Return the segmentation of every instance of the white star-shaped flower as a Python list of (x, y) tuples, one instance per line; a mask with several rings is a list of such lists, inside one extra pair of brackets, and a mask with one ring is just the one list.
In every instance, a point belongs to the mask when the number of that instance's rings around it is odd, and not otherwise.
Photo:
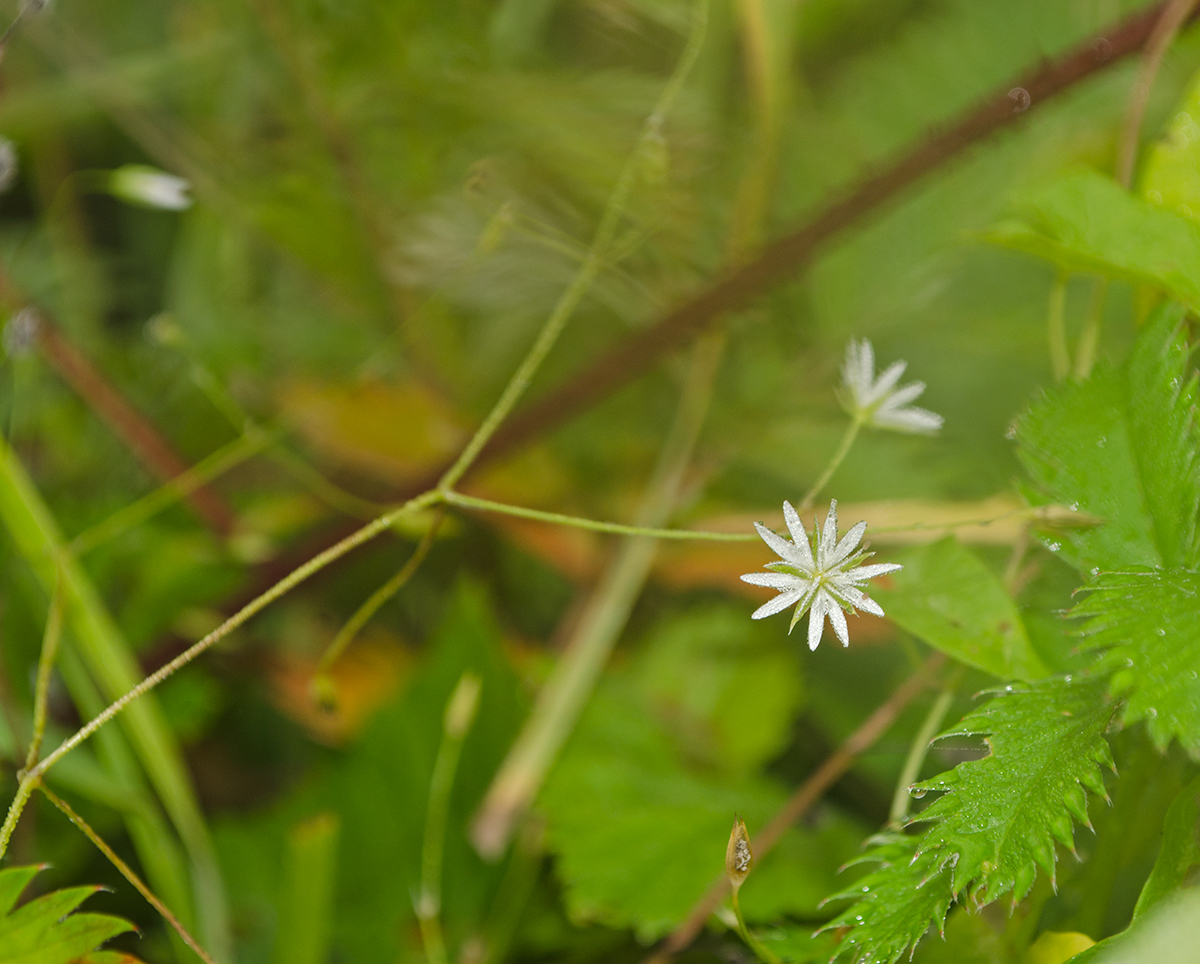
[(843, 380), (842, 390), (839, 394), (844, 408), (860, 423), (901, 432), (932, 434), (942, 428), (943, 418), (935, 413), (909, 404), (925, 391), (925, 382), (915, 381), (899, 388), (895, 387), (906, 368), (906, 361), (896, 361), (875, 378), (873, 348), (869, 340), (851, 340), (848, 344), (842, 372)]
[(872, 578), (897, 571), (903, 567), (898, 564), (857, 565), (871, 555), (859, 543), (866, 529), (866, 522), (859, 522), (838, 542), (836, 504), (835, 499), (830, 505), (823, 529), (819, 530), (815, 519), (811, 548), (807, 533), (797, 512), (789, 502), (783, 502), (784, 517), (793, 541), (785, 539), (760, 523), (754, 523), (759, 535), (782, 560), (765, 564), (769, 571), (746, 574), (740, 577), (744, 582), (777, 590), (779, 594), (755, 611), (751, 618), (762, 619), (796, 604), (789, 633), (806, 610), (810, 610), (808, 645), (814, 651), (820, 642), (826, 616), (844, 647), (848, 645), (848, 628), (843, 610), (852, 613), (857, 609), (883, 617), (883, 609), (859, 588)]

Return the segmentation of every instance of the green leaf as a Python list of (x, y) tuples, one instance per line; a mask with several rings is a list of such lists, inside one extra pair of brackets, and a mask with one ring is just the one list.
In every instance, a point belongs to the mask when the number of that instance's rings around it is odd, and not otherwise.
[(1135, 906), (1134, 919), (1139, 918), (1180, 888), (1200, 882), (1200, 778), (1196, 778), (1182, 790), (1172, 804), (1165, 818), (1159, 855)]
[(992, 242), (1048, 260), (1067, 272), (1089, 272), (1154, 286), (1194, 308), (1200, 306), (1200, 226), (1130, 194), (1110, 178), (1088, 169), (1067, 174), (1048, 186), (1021, 199), (1018, 216), (1000, 223), (986, 235)]
[(649, 640), (632, 670), (635, 685), (651, 710), (688, 756), (734, 774), (753, 771), (785, 748), (802, 692), (799, 664), (787, 638), (767, 624), (749, 622), (741, 605), (721, 604), (695, 608), (662, 621), (649, 633)]
[(940, 853), (946, 863), (952, 863), (952, 890), (957, 895), (969, 886), (975, 904), (989, 903), (1013, 890), (1015, 901), (1024, 897), (1034, 883), (1038, 865), (1053, 876), (1056, 862), (1055, 841), (1073, 850), (1073, 819), (1088, 824), (1085, 788), (1104, 793), (1099, 764), (1113, 762), (1104, 734), (1114, 712), (1102, 679), (1059, 677), (1025, 687), (1008, 687), (941, 736), (984, 736), (991, 752), (981, 760), (965, 762), (951, 771), (918, 785), (918, 791), (945, 791), (913, 821), (931, 823), (918, 848), (919, 853)]
[(956, 659), (1004, 679), (1032, 679), (1046, 675), (1047, 670), (1034, 652), (1015, 604), (1001, 584), (976, 555), (952, 537), (906, 552), (894, 559), (905, 567), (894, 576), (891, 588), (875, 588), (872, 592), (895, 623)]
[(942, 736), (984, 736), (991, 750), (987, 758), (968, 762), (916, 787), (918, 794), (933, 790), (945, 793), (911, 822), (932, 824), (920, 837), (884, 834), (866, 858), (881, 864), (877, 870), (834, 897), (856, 899), (829, 927), (851, 927), (839, 952), (860, 960), (894, 962), (920, 940), (931, 923), (941, 927), (950, 904), (966, 890), (975, 905), (987, 904), (1012, 891), (1014, 900), (1022, 898), (1034, 884), (1038, 865), (1053, 875), (1056, 861), (1055, 842), (1072, 847), (1073, 820), (1087, 822), (1085, 788), (1104, 793), (1098, 763), (1112, 764), (1104, 733), (1114, 712), (1101, 679), (1072, 680), (1066, 676), (1006, 689)]
[(1190, 570), (1176, 569), (1131, 571), (1102, 574), (1088, 587), (1090, 594), (1072, 613), (1088, 620), (1083, 629), (1085, 649), (1103, 652), (1101, 668), (1114, 671), (1111, 680), (1112, 692), (1124, 696), (1123, 720), (1128, 724), (1144, 720), (1154, 743), (1162, 749), (1175, 737), (1193, 756), (1200, 755), (1200, 574)]
[(1194, 220), (1200, 219), (1200, 129), (1195, 118), (1200, 118), (1200, 74), (1193, 78), (1189, 89), (1163, 136), (1147, 145), (1141, 167), (1139, 182), (1140, 193), (1149, 201), (1180, 216)]
[(838, 957), (850, 955), (855, 964), (868, 961), (893, 963), (909, 952), (933, 925), (941, 929), (953, 900), (950, 877), (939, 854), (917, 853), (917, 838), (896, 834), (882, 834), (872, 839), (875, 846), (860, 860), (879, 864), (878, 868), (844, 890), (833, 895), (829, 900), (852, 899), (854, 903), (826, 926), (826, 930), (843, 927), (849, 928), (837, 950)]
[(1105, 520), (1104, 524), (1055, 536), (1051, 546), (1081, 571), (1139, 566), (1192, 565), (1196, 560), (1196, 517), (1200, 499), (1200, 483), (1196, 470), (1197, 437), (1194, 414), (1196, 382), (1186, 374), (1187, 345), (1180, 331), (1182, 312), (1176, 307), (1163, 307), (1148, 322), (1123, 369), (1099, 368), (1086, 382), (1069, 384), (1041, 397), (1021, 419), (1018, 426), (1019, 454), (1035, 486), (1031, 496), (1037, 502), (1069, 505)]
[[(722, 872), (726, 845), (735, 813), (741, 813), (753, 832), (763, 825), (787, 798), (784, 789), (762, 778), (730, 779), (686, 767), (668, 736), (652, 720), (628, 683), (618, 679), (601, 688), (592, 700), (540, 799), (547, 816), (547, 842), (557, 857), (557, 871), (564, 884), (567, 908), (573, 919), (635, 929), (640, 939), (650, 941), (671, 930)], [(819, 900), (833, 886), (837, 867), (853, 853), (862, 836), (862, 829), (828, 811), (814, 825), (789, 831), (776, 850), (757, 863), (741, 892), (742, 910), (751, 921), (770, 921), (787, 912), (816, 918)]]
[(52, 892), (29, 902), (14, 911), (10, 909), (23, 889), (42, 867), (9, 867), (0, 872), (0, 907), (4, 908), (0, 922), (0, 964), (70, 964), (89, 954), (110, 938), (135, 929), (127, 921), (107, 915), (87, 913), (71, 913), (100, 887), (78, 887)]

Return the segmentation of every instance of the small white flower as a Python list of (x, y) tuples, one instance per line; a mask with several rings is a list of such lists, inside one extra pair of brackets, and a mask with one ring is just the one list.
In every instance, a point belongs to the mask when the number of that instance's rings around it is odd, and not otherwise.
[(177, 211), (186, 209), (194, 203), (189, 195), (190, 183), (184, 179), (145, 165), (128, 164), (114, 170), (109, 177), (108, 190), (117, 197), (130, 202), (153, 208)]
[(939, 430), (943, 423), (942, 417), (936, 413), (908, 404), (923, 393), (926, 384), (919, 381), (897, 388), (897, 384), (906, 367), (906, 361), (896, 361), (876, 378), (874, 370), (874, 352), (869, 340), (856, 341), (852, 339), (847, 346), (845, 362), (843, 366), (843, 390), (839, 394), (844, 408), (860, 423), (902, 432), (931, 434)]
[(831, 504), (823, 528), (819, 532), (815, 518), (811, 548), (807, 533), (797, 512), (789, 502), (783, 502), (784, 517), (793, 541), (786, 540), (760, 523), (754, 523), (758, 533), (782, 561), (768, 563), (765, 568), (772, 571), (741, 575), (743, 582), (778, 590), (778, 595), (751, 614), (753, 619), (765, 618), (796, 604), (789, 633), (806, 610), (811, 609), (807, 644), (814, 651), (820, 642), (826, 616), (844, 647), (848, 645), (848, 628), (843, 611), (852, 613), (857, 609), (883, 617), (883, 609), (859, 588), (870, 579), (902, 569), (900, 564), (856, 565), (872, 555), (858, 545), (866, 529), (866, 522), (859, 522), (838, 542), (836, 504), (835, 499)]

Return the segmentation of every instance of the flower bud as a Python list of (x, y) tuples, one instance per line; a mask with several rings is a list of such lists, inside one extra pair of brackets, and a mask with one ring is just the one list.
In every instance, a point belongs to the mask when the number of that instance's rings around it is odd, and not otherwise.
[(190, 207), (193, 202), (188, 193), (190, 185), (187, 180), (146, 165), (127, 164), (111, 172), (108, 181), (108, 191), (120, 199), (145, 207), (177, 211)]
[(752, 869), (753, 859), (748, 832), (744, 821), (738, 816), (735, 820), (728, 842), (725, 865), (725, 873), (736, 893)]

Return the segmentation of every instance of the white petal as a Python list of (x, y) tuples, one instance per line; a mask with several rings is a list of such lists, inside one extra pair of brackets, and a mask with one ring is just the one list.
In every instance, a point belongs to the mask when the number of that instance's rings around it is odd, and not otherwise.
[(755, 620), (768, 617), (784, 610), (803, 597), (805, 591), (797, 589), (781, 593), (760, 607), (750, 617)]
[(808, 637), (807, 642), (811, 651), (815, 651), (819, 644), (822, 636), (826, 611), (825, 600), (829, 598), (825, 592), (818, 592), (814, 600), (809, 614)]
[(786, 561), (798, 565), (802, 564), (802, 559), (794, 545), (760, 523), (754, 522), (755, 528), (762, 539), (776, 554)]
[(906, 361), (897, 361), (888, 367), (872, 385), (866, 404), (874, 404), (887, 396), (892, 390), (906, 369)]
[(856, 583), (865, 581), (893, 572), (898, 571), (904, 567), (899, 564), (882, 563), (858, 567), (839, 574), (840, 578), (849, 580)]
[(753, 585), (776, 589), (781, 591), (795, 589), (807, 589), (809, 581), (789, 573), (767, 572), (755, 572), (740, 576), (741, 581)]
[(807, 534), (800, 517), (790, 502), (784, 501), (783, 508), (785, 522), (794, 542), (796, 554), (800, 557), (801, 568), (810, 571), (814, 568), (814, 564)]
[(827, 607), (828, 611), (830, 624), (844, 647), (848, 646), (848, 629), (844, 613), (841, 607), (831, 600), (831, 604)]
[(912, 402), (924, 392), (926, 386), (923, 381), (915, 381), (896, 390), (889, 395), (883, 404), (882, 410), (893, 410)]
[(869, 341), (851, 339), (847, 345), (843, 373), (843, 381), (857, 403), (869, 390), (874, 368), (873, 350)]
[(903, 432), (930, 434), (937, 432), (943, 426), (943, 419), (940, 415), (918, 407), (911, 406), (894, 410), (883, 410), (875, 412), (871, 419), (871, 424), (881, 427)]
[(837, 525), (836, 500), (831, 500), (830, 506), (820, 538), (817, 555), (817, 567), (823, 571), (829, 568), (827, 560), (832, 554), (837, 544)]
[(837, 545), (831, 556), (825, 563), (828, 568), (838, 565), (851, 554), (860, 541), (867, 527), (867, 523), (863, 521), (853, 526)]
[(879, 604), (865, 594), (860, 592), (859, 598), (854, 604), (857, 609), (882, 617), (885, 614)]

